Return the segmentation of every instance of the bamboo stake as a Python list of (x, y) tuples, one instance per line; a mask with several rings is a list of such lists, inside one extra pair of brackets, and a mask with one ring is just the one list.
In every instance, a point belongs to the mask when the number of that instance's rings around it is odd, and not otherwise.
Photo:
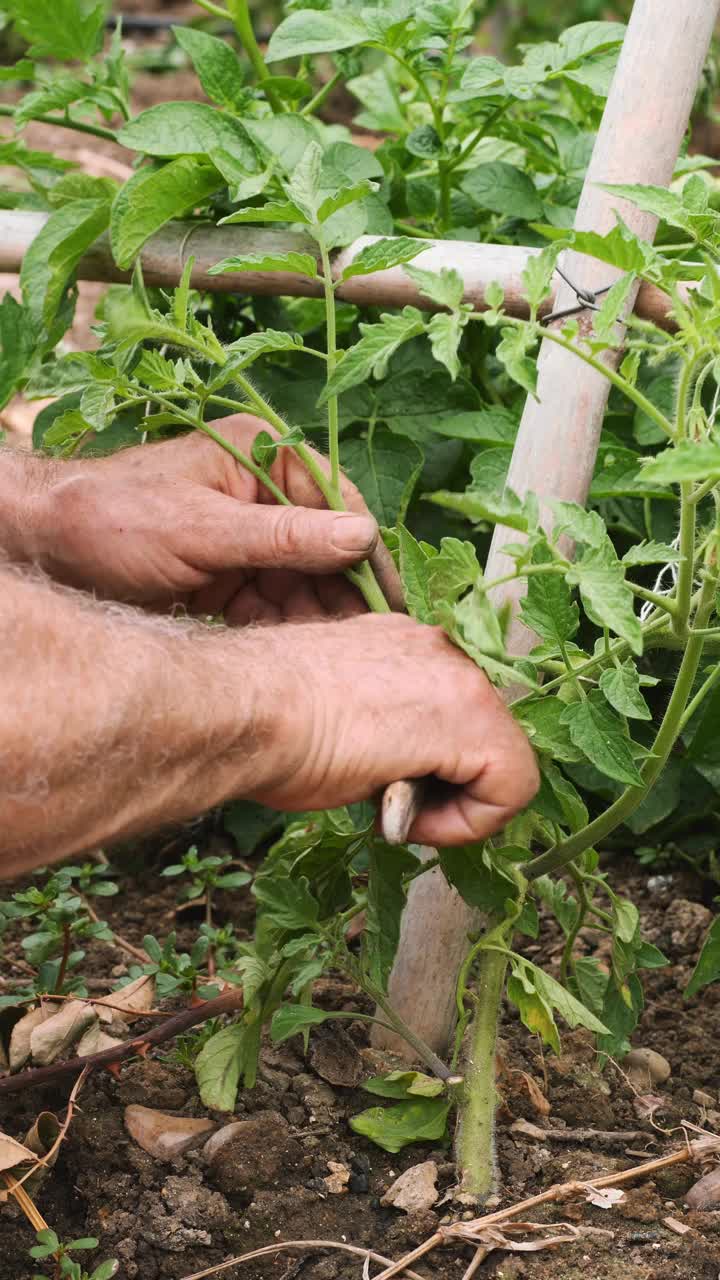
[[(671, 180), (720, 7), (716, 0), (689, 7), (672, 0), (636, 0), (576, 216), (576, 228), (605, 234), (612, 229), (618, 212), (633, 232), (648, 240), (653, 240), (658, 220), (599, 188), (600, 183), (634, 183), (667, 186)], [(537, 399), (528, 396), (507, 481), (518, 494), (535, 491), (547, 518), (549, 498), (585, 503), (593, 472), (609, 390), (608, 380), (562, 349), (545, 342), (539, 355)], [(429, 894), (421, 876), (410, 885), (399, 950), (388, 988), (392, 1004), (404, 1021), (441, 1056), (453, 1031), (458, 943), (473, 925), (473, 913), (444, 881), (438, 880)], [(593, 259), (569, 252), (561, 264), (576, 286), (593, 291), (612, 283), (622, 274)], [(517, 532), (496, 527), (486, 570), (492, 580), (514, 568), (502, 550), (507, 541), (519, 541)], [(509, 636), (510, 651), (527, 654), (536, 639), (515, 617)], [(498, 591), (497, 603), (510, 602), (516, 611), (524, 588), (515, 582)], [(408, 1057), (407, 1045), (377, 1029), (372, 1040)], [(564, 284), (554, 300), (558, 308), (574, 304), (575, 296)], [(437, 954), (434, 939), (451, 940), (446, 954)], [(619, 352), (606, 357), (608, 364), (619, 361)], [(636, 299), (628, 300), (628, 315)]]
[[(322, 284), (297, 274), (285, 272), (250, 272), (209, 275), (208, 270), (225, 257), (241, 254), (277, 254), (294, 250), (315, 254), (315, 243), (302, 234), (268, 228), (218, 227), (200, 222), (171, 222), (148, 241), (139, 256), (147, 284), (176, 287), (189, 256), (195, 259), (191, 282), (199, 290), (273, 296), (322, 296)], [(506, 308), (511, 315), (527, 316), (521, 277), (528, 260), (540, 251), (534, 248), (453, 241), (428, 241), (429, 248), (417, 257), (416, 264), (433, 271), (453, 265), (465, 280), (465, 299), (477, 310), (485, 310), (485, 289), (496, 280), (504, 287)], [(355, 276), (337, 289), (338, 298), (363, 306), (401, 307), (409, 304), (431, 311), (435, 305), (419, 294), (416, 286), (399, 266), (370, 276)], [(0, 273), (19, 273), (27, 249), (48, 219), (47, 213), (0, 210)], [(102, 236), (82, 258), (77, 273), (81, 280), (128, 283), (130, 274), (115, 267), (107, 236)], [(644, 284), (638, 297), (638, 314), (668, 328), (669, 299), (660, 289)], [(333, 257), (333, 274), (336, 280), (364, 246), (382, 237), (365, 236)]]

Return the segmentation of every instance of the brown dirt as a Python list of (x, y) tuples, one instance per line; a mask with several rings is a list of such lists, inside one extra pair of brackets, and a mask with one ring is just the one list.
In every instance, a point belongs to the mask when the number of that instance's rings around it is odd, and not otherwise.
[[(204, 1115), (191, 1072), (173, 1061), (171, 1047), (123, 1066), (118, 1077), (97, 1073), (87, 1085), (55, 1169), (38, 1194), (38, 1208), (63, 1238), (95, 1234), (102, 1239), (102, 1256), (118, 1256), (124, 1280), (175, 1280), (253, 1248), (290, 1239), (342, 1240), (397, 1257), (464, 1209), (449, 1200), (438, 1208), (410, 1216), (379, 1203), (397, 1173), (430, 1158), (438, 1163), (441, 1196), (456, 1182), (450, 1152), (439, 1146), (415, 1146), (391, 1157), (352, 1132), (347, 1118), (374, 1101), (359, 1088), (328, 1084), (327, 1078), (355, 1081), (378, 1070), (378, 1057), (368, 1049), (365, 1023), (349, 1023), (349, 1032), (314, 1032), (307, 1061), (300, 1041), (264, 1050), (258, 1088), (240, 1093), (234, 1119), (244, 1122), (236, 1137), (208, 1163), (197, 1150), (165, 1164), (144, 1153), (123, 1128), (123, 1109), (132, 1102), (192, 1116)], [(498, 1155), (501, 1205), (507, 1205), (571, 1177), (589, 1180), (676, 1148), (683, 1119), (719, 1131), (720, 1113), (693, 1103), (693, 1090), (700, 1088), (717, 1100), (719, 1085), (720, 988), (710, 988), (686, 1007), (682, 996), (707, 911), (699, 900), (701, 886), (682, 871), (648, 892), (647, 878), (630, 859), (615, 869), (614, 884), (639, 904), (646, 934), (667, 952), (671, 964), (648, 977), (648, 1006), (633, 1042), (663, 1052), (673, 1068), (653, 1125), (637, 1117), (633, 1093), (622, 1073), (611, 1066), (599, 1074), (591, 1046), (581, 1032), (565, 1034), (561, 1058), (543, 1057), (512, 1011), (505, 1010), (501, 1031)], [(602, 1209), (576, 1201), (555, 1210), (536, 1211), (537, 1220), (567, 1221), (611, 1234), (589, 1234), (553, 1253), (491, 1255), (476, 1274), (483, 1280), (714, 1280), (720, 1271), (720, 1212), (686, 1212), (683, 1198), (697, 1175), (680, 1165), (632, 1188), (616, 1209)], [(172, 886), (159, 879), (155, 870), (124, 878), (122, 894), (101, 904), (112, 926), (137, 944), (149, 925), (161, 938), (178, 922), (180, 947), (190, 944), (198, 923), (185, 911), (175, 920)], [(361, 1280), (362, 1262), (347, 1255), (308, 1253), (302, 1257), (280, 1253), (225, 1272), (233, 1280)], [(0, 1247), (3, 1280), (27, 1280), (31, 1231), (11, 1201), (0, 1208)], [(5, 1099), (0, 1107), (0, 1127), (20, 1139), (40, 1109), (62, 1111), (69, 1089), (64, 1085)], [(642, 1130), (634, 1142), (538, 1142), (510, 1131), (517, 1118), (564, 1129)], [(467, 1246), (438, 1251), (419, 1271), (429, 1278), (461, 1277), (473, 1254)], [(344, 979), (319, 982), (315, 1000), (327, 1007), (366, 1008)], [(556, 971), (560, 942), (554, 922), (544, 919), (540, 939), (524, 950)], [(92, 947), (87, 972), (108, 979), (125, 957), (105, 945)], [(239, 893), (218, 903), (221, 915), (243, 929), (250, 925), (248, 897)], [(332, 1161), (351, 1171), (348, 1192), (333, 1195), (324, 1184)], [(552, 1110), (546, 1123), (533, 1105), (523, 1072), (547, 1093)], [(692, 1231), (680, 1238), (663, 1224), (668, 1215), (688, 1224)], [(590, 954), (599, 937), (590, 931), (583, 943)]]

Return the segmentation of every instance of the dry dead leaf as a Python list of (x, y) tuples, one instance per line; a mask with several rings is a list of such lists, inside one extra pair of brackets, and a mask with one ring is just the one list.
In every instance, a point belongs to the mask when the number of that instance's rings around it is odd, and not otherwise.
[(15, 1025), (12, 1029), (9, 1046), (9, 1066), (11, 1072), (19, 1071), (29, 1059), (31, 1054), (31, 1035), (34, 1029), (47, 1020), (57, 1011), (57, 1005), (42, 1004), (28, 1011)]
[(110, 1023), (116, 1019), (129, 1023), (154, 1007), (156, 991), (156, 984), (153, 975), (142, 975), (142, 976), (116, 991), (94, 1002), (95, 1010), (100, 1020), (105, 1023)]
[(633, 1107), (639, 1119), (643, 1120), (647, 1120), (652, 1122), (655, 1112), (666, 1105), (666, 1100), (659, 1096), (651, 1093), (636, 1096), (633, 1100)]
[(351, 1175), (351, 1171), (342, 1163), (334, 1161), (328, 1161), (327, 1165), (330, 1174), (322, 1179), (322, 1180), (329, 1194), (346, 1194), (348, 1191), (348, 1187)]
[(588, 1202), (602, 1209), (610, 1209), (625, 1199), (625, 1193), (622, 1189), (614, 1187), (598, 1187), (588, 1186), (587, 1191), (587, 1198)]
[(32, 1030), (30, 1035), (31, 1053), (34, 1062), (39, 1065), (48, 1065), (68, 1052), (83, 1035), (90, 1025), (96, 1021), (92, 1007), (81, 1001), (71, 1001), (62, 1005), (61, 1009)]
[(384, 1194), (381, 1200), (382, 1205), (396, 1208), (409, 1214), (427, 1211), (435, 1204), (438, 1198), (437, 1185), (438, 1168), (434, 1161), (427, 1161), (410, 1168), (400, 1175)]
[[(39, 1157), (46, 1157), (55, 1145), (62, 1130), (61, 1123), (52, 1112), (42, 1112), (38, 1116), (34, 1124), (28, 1132), (25, 1138), (25, 1145)], [(59, 1145), (47, 1161), (38, 1167), (37, 1171), (27, 1181), (26, 1186), (29, 1193), (34, 1194), (43, 1182), (48, 1172), (56, 1163), (60, 1149)]]
[(113, 1048), (122, 1044), (122, 1040), (105, 1032), (98, 1022), (94, 1022), (82, 1036), (76, 1047), (77, 1056), (84, 1057)]
[(207, 1118), (178, 1117), (138, 1105), (130, 1105), (125, 1109), (124, 1118), (125, 1127), (130, 1135), (139, 1146), (149, 1154), (161, 1160), (170, 1160), (179, 1155), (183, 1154), (198, 1142), (203, 1135), (208, 1133), (215, 1127), (213, 1121)]
[(525, 1072), (521, 1072), (522, 1078), (526, 1086), (531, 1102), (537, 1113), (543, 1116), (548, 1116), (551, 1111), (551, 1105), (549, 1100), (543, 1092), (535, 1079)]
[(35, 1161), (35, 1155), (31, 1150), (8, 1135), (0, 1131), (0, 1171), (12, 1169), (23, 1163)]

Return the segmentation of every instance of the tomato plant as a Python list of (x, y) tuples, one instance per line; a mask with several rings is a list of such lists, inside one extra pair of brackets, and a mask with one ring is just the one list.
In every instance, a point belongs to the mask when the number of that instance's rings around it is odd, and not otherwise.
[[(469, 949), (458, 986), (458, 1034), (449, 1062), (443, 1062), (401, 1022), (386, 995), (408, 883), (428, 870), (413, 848), (391, 849), (378, 838), (366, 806), (283, 821), (239, 802), (226, 817), (249, 851), (275, 829), (275, 838), (252, 885), (259, 919), (252, 943), (218, 933), (209, 919), (191, 956), (149, 937), (145, 971), (190, 994), (222, 981), (243, 985), (244, 1013), (204, 1040), (194, 1065), (205, 1105), (231, 1110), (239, 1083), (254, 1084), (262, 1030), (278, 1042), (336, 1015), (312, 1006), (313, 982), (329, 968), (342, 969), (378, 1004), (378, 1017), (406, 1038), (432, 1076), (410, 1071), (369, 1082), (368, 1090), (395, 1103), (356, 1116), (353, 1127), (393, 1151), (413, 1140), (442, 1137), (451, 1106), (460, 1106), (459, 1157), (468, 1191), (485, 1194), (492, 1184), (493, 1068), (497, 1009), (504, 990), (528, 1029), (559, 1050), (556, 1017), (594, 1033), (602, 1055), (623, 1055), (643, 1005), (639, 974), (665, 960), (642, 936), (636, 907), (615, 893), (596, 852), (615, 832), (659, 840), (712, 811), (717, 768), (718, 541), (720, 534), (718, 199), (702, 158), (681, 158), (674, 190), (617, 186), (617, 193), (662, 218), (658, 249), (618, 225), (608, 236), (569, 231), (623, 34), (619, 23), (592, 20), (570, 27), (555, 41), (526, 46), (513, 66), (471, 50), (477, 6), (460, 0), (370, 6), (289, 4), (262, 56), (243, 0), (197, 1), (210, 15), (231, 17), (245, 55), (201, 25), (174, 30), (209, 102), (164, 102), (132, 117), (122, 37), (100, 58), (104, 6), (76, 0), (9, 0), (15, 26), (31, 47), (15, 75), (37, 83), (11, 108), (17, 131), (0, 152), (27, 180), (5, 194), (7, 206), (49, 214), (22, 263), (23, 305), (7, 296), (0, 308), (1, 400), (17, 389), (59, 397), (36, 418), (35, 445), (61, 455), (101, 452), (190, 430), (205, 432), (286, 503), (267, 473), (278, 449), (291, 447), (310, 470), (331, 508), (342, 509), (341, 465), (362, 490), (397, 560), (409, 610), (420, 622), (439, 624), (497, 685), (521, 688), (514, 710), (538, 750), (543, 783), (535, 803), (493, 843), (439, 851), (433, 864), (490, 923)], [(524, 396), (536, 392), (536, 350), (543, 337), (573, 352), (611, 381), (613, 392), (588, 509), (560, 502), (546, 528), (533, 495), (520, 499), (505, 478)], [(430, 271), (416, 260), (438, 238), (542, 246), (523, 273), (530, 320), (508, 315), (499, 285), (487, 291), (488, 311), (474, 312), (457, 270)], [(121, 143), (137, 156), (136, 172), (124, 183), (83, 174), (23, 144), (22, 126), (38, 117)], [(548, 331), (540, 320), (560, 252), (569, 246), (623, 271), (586, 328), (572, 318)], [(77, 262), (102, 233), (133, 282), (110, 286), (100, 310), (98, 351), (64, 355), (58, 345), (73, 315)], [(481, 567), (495, 525), (515, 530), (509, 577), (527, 583), (521, 617), (539, 642), (521, 661), (506, 650), (507, 620)], [(216, 261), (210, 275), (233, 275), (235, 294), (192, 290), (192, 234), (207, 222), (237, 227), (237, 252)], [(400, 266), (424, 304), (385, 312), (340, 301), (342, 283)], [(181, 282), (172, 293), (146, 286), (140, 264), (142, 247), (171, 220), (186, 217)], [(617, 320), (637, 279), (661, 287), (671, 299), (672, 329), (632, 319), (620, 371), (609, 369), (602, 356), (617, 345)], [(523, 956), (520, 938), (537, 936), (539, 902), (555, 914), (566, 938), (559, 980)], [(60, 991), (73, 964), (57, 959), (65, 882), (49, 890), (42, 990)], [(191, 874), (190, 899), (246, 880), (192, 850), (167, 872)], [(296, 274), (312, 296), (263, 299), (243, 290), (244, 277), (256, 272)], [(247, 456), (211, 421), (242, 409), (268, 423)], [(588, 920), (613, 938), (610, 967), (575, 955), (575, 940)], [(323, 104), (341, 82), (356, 105), (351, 125), (324, 123)], [(720, 974), (720, 944), (713, 930), (691, 984), (691, 993)], [(369, 565), (349, 573), (372, 610), (389, 608)], [(319, 470), (307, 441), (327, 445), (331, 474)], [(369, 235), (338, 275), (333, 255)], [(73, 71), (49, 72), (42, 62), (50, 54), (73, 61)], [(365, 912), (361, 943), (348, 942), (348, 924)], [(359, 130), (381, 135), (375, 148), (358, 144)]]

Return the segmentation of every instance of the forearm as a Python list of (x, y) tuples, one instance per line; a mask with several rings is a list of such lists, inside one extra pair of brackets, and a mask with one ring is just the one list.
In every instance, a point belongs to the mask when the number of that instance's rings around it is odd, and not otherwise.
[(45, 494), (63, 466), (63, 462), (8, 448), (0, 448), (0, 554), (17, 565), (31, 563), (37, 553), (37, 534), (38, 514)]
[(239, 633), (146, 617), (127, 608), (100, 606), (81, 594), (50, 586), (45, 580), (0, 568), (2, 663), (0, 667), (0, 701), (3, 711), (0, 733), (0, 876), (7, 877), (115, 839), (194, 816), (233, 795), (250, 794), (267, 784), (268, 771), (283, 772), (282, 754), (265, 709), (283, 703), (273, 688), (273, 660), (265, 661), (272, 633), (257, 631)]

